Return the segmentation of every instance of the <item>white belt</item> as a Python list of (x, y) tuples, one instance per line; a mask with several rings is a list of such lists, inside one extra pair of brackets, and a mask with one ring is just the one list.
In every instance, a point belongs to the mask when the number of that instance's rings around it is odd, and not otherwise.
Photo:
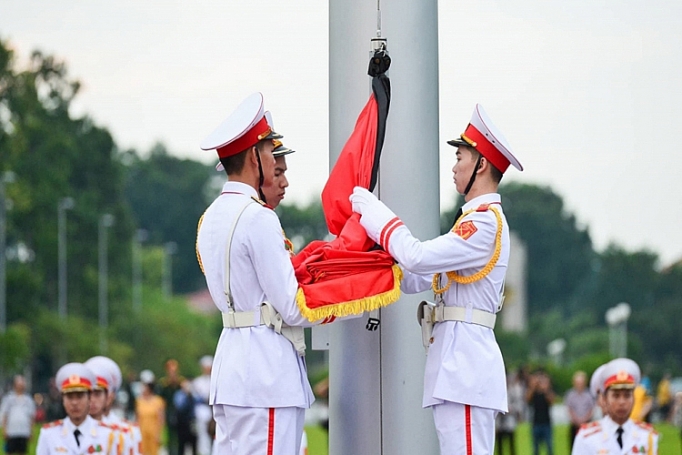
[(456, 321), (480, 325), (492, 329), (495, 327), (496, 319), (496, 314), (481, 310), (470, 308), (450, 306), (441, 305), (437, 305), (434, 310), (433, 317), (433, 322)]
[(256, 311), (232, 312), (222, 313), (223, 328), (244, 328), (265, 325), (263, 314), (263, 309)]
[(222, 314), (223, 328), (242, 328), (255, 327), (264, 325), (270, 328), (290, 341), (300, 356), (304, 356), (306, 347), (303, 327), (293, 327), (285, 324), (281, 316), (268, 302), (264, 302), (261, 306), (259, 310), (239, 312), (231, 311)]

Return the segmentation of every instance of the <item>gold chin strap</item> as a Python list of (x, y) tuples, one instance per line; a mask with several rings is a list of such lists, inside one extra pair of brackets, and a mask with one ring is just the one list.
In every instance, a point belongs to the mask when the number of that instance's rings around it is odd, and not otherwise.
[[(434, 274), (432, 282), (432, 289), (436, 295), (442, 294), (449, 289), (453, 281), (462, 284), (470, 284), (480, 280), (487, 276), (495, 266), (499, 258), (501, 252), (502, 220), (499, 210), (489, 205), (487, 210), (492, 210), (497, 220), (497, 228), (495, 238), (495, 246), (494, 253), (485, 267), (473, 275), (467, 276), (461, 276), (455, 271), (445, 272), (448, 279), (446, 286), (438, 288), (438, 283), (440, 274)], [(461, 221), (467, 215), (479, 209), (471, 209), (463, 213), (455, 224), (452, 230), (454, 231), (458, 228)]]

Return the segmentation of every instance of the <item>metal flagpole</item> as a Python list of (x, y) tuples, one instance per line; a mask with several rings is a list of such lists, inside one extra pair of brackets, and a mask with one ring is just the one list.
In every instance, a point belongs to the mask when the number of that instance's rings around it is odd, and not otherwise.
[[(438, 135), (438, 37), (436, 0), (383, 0), (377, 13), (378, 4), (365, 0), (329, 0), (329, 17), (330, 167), (334, 164), (369, 94), (369, 79), (367, 75), (368, 40), (379, 30), (387, 40), (392, 59), (390, 72), (392, 95), (379, 176), (379, 196), (400, 217), (416, 236), (422, 239), (433, 238), (439, 234)], [(438, 453), (438, 445), (430, 410), (421, 409), (425, 357), (420, 330), (416, 320), (416, 306), (419, 301), (433, 297), (427, 292), (423, 295), (405, 296), (382, 312), (379, 330), (371, 332), (365, 329), (366, 317), (330, 325), (330, 455), (357, 453), (396, 455), (408, 453)]]

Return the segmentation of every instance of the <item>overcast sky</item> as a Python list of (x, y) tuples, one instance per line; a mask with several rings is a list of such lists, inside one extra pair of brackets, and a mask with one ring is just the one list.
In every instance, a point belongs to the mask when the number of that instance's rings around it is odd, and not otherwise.
[[(522, 174), (511, 168), (504, 179), (547, 185), (564, 198), (566, 206), (589, 231), (598, 250), (614, 242), (632, 251), (646, 248), (659, 254), (663, 266), (682, 257), (682, 154), (678, 143), (682, 125), (682, 3), (678, 0), (478, 0), (473, 2), (439, 1), (441, 207), (449, 209), (454, 199), (451, 171), (454, 150), (444, 142), (463, 132), (476, 102), (480, 102), (509, 141), (526, 170)], [(166, 0), (59, 0), (0, 0), (0, 34), (24, 60), (34, 48), (66, 60), (70, 75), (84, 83), (73, 114), (86, 113), (112, 132), (119, 147), (146, 151), (159, 140), (175, 155), (214, 163), (214, 152), (200, 152), (199, 142), (245, 97), (256, 90), (264, 93), (267, 108), (274, 113), (276, 129), (285, 134), (285, 143), (300, 152), (290, 158), (288, 201), (306, 202), (319, 195), (328, 171), (328, 3), (322, 0), (252, 0), (248, 1)]]

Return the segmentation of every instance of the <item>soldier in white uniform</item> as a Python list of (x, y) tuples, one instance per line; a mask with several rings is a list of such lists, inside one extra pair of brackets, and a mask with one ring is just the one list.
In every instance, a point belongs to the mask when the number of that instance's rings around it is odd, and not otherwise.
[(601, 378), (601, 373), (606, 364), (605, 364), (598, 367), (594, 372), (590, 380), (590, 392), (593, 397), (598, 408), (598, 415), (594, 415), (594, 420), (602, 417), (605, 415), (603, 403), (603, 399), (601, 390), (602, 384), (600, 384)]
[(298, 286), (278, 216), (259, 199), (260, 189), (272, 183), (275, 163), (272, 130), (264, 115), (262, 94), (256, 93), (247, 98), (200, 146), (205, 150), (216, 150), (228, 177), (221, 194), (207, 209), (200, 222), (197, 239), (197, 252), (213, 301), (222, 313), (224, 328), (218, 342), (211, 375), (210, 403), (213, 407), (216, 429), (214, 452), (222, 455), (260, 453), (270, 455), (291, 455), (299, 452), (304, 421), (304, 412), (314, 400), (306, 372), (302, 327), (312, 325), (301, 314), (295, 301)]
[(116, 394), (122, 383), (122, 374), (116, 362), (109, 358), (104, 356), (96, 356), (87, 360), (84, 364), (96, 375), (98, 388), (104, 390), (105, 394), (105, 400), (103, 408), (100, 413), (93, 414), (92, 399), (91, 402), (91, 410), (90, 415), (97, 420), (100, 420), (120, 433), (124, 450), (124, 455), (140, 455), (141, 434), (138, 425), (123, 419), (111, 410), (116, 399)]
[(263, 188), (263, 192), (266, 198), (267, 204), (274, 209), (278, 207), (285, 195), (286, 189), (289, 185), (286, 175), (287, 168), (286, 156), (296, 151), (284, 146), (280, 140), (274, 140), (275, 149), (273, 151), (273, 155), (275, 158), (275, 170), (273, 184)]
[[(285, 197), (286, 189), (289, 185), (286, 175), (288, 168), (286, 160), (286, 156), (296, 151), (285, 146), (278, 140), (274, 140), (275, 147), (272, 154), (275, 158), (275, 171), (272, 185), (262, 188), (263, 193), (266, 198), (268, 206), (276, 209)], [(307, 434), (303, 431), (299, 455), (307, 455), (308, 451)], [(285, 234), (285, 239), (286, 247), (290, 254), (294, 255), (294, 246)], [(271, 119), (269, 122), (272, 127)]]
[(210, 377), (213, 360), (213, 356), (202, 356), (199, 362), (202, 374), (192, 380), (192, 391), (197, 400), (194, 411), (196, 420), (197, 446), (197, 451), (199, 455), (211, 455), (212, 438), (209, 434), (209, 424), (212, 419), (212, 411), (209, 404), (210, 388)]
[(634, 405), (633, 390), (639, 382), (641, 376), (639, 366), (630, 359), (620, 358), (603, 365), (600, 371), (599, 382), (601, 388), (603, 409), (606, 415), (600, 420), (583, 425), (575, 438), (572, 455), (616, 455), (635, 454), (658, 455), (658, 434), (649, 424), (633, 422), (629, 417)]
[[(494, 420), (497, 412), (507, 412), (506, 380), (503, 359), (493, 331), (496, 315), (502, 305), (501, 297), (510, 250), (509, 231), (497, 190), (500, 179), (510, 164), (522, 171), (522, 166), (513, 155), (507, 141), (492, 123), (481, 107), (477, 104), (470, 123), (461, 137), (448, 143), (456, 147), (457, 162), (453, 168), (455, 187), (466, 201), (452, 231), (432, 240), (422, 242), (415, 238), (398, 217), (366, 189), (356, 187), (350, 198), (354, 211), (361, 214), (361, 223), (369, 235), (396, 259), (406, 274), (400, 288), (408, 294), (434, 289), (437, 303), (435, 307), (428, 305), (421, 308), (424, 313), (425, 344), (429, 345), (424, 380), (423, 406), (432, 408), (442, 454), (492, 454), (495, 434)], [(431, 321), (436, 322), (429, 334)]]
[(96, 381), (95, 375), (85, 365), (78, 363), (69, 363), (60, 368), (56, 376), (56, 384), (62, 394), (63, 404), (67, 415), (65, 419), (46, 424), (40, 431), (36, 451), (36, 455), (89, 455), (93, 454), (112, 455), (122, 455), (122, 448), (117, 443), (119, 436), (115, 430), (89, 416), (90, 395)]

